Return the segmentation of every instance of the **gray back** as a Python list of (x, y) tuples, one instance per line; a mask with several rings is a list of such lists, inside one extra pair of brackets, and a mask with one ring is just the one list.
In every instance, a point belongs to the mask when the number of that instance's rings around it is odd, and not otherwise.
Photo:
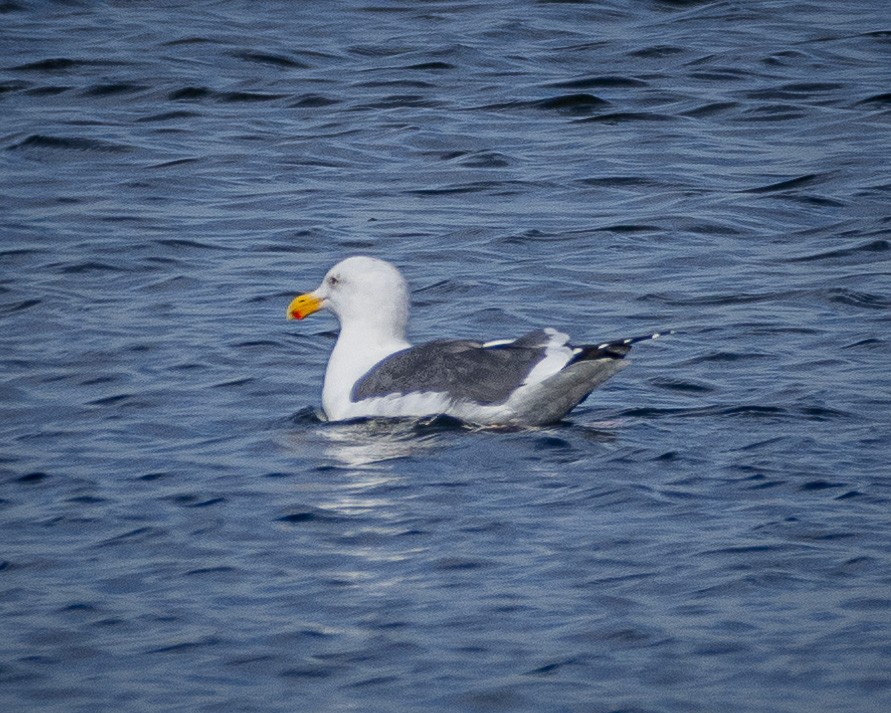
[(546, 355), (540, 339), (531, 339), (535, 332), (510, 344), (484, 347), (478, 342), (458, 340), (439, 340), (412, 347), (393, 354), (385, 359), (357, 381), (350, 395), (354, 401), (393, 394), (404, 394), (412, 392), (445, 392), (452, 398), (487, 405), (504, 402), (523, 382), (532, 369)]

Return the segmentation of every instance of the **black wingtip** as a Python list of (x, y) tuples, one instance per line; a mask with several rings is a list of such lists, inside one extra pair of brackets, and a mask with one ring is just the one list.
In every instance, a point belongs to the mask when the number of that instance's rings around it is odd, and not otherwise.
[(579, 350), (571, 360), (569, 364), (585, 360), (592, 360), (605, 358), (622, 359), (630, 351), (633, 344), (645, 341), (653, 340), (676, 333), (676, 330), (668, 330), (606, 342), (596, 345), (585, 345), (575, 348)]
[(626, 345), (630, 348), (633, 344), (645, 341), (654, 340), (676, 333), (676, 330), (667, 330), (665, 331), (652, 333), (603, 343), (597, 346), (597, 348), (604, 348), (614, 346)]

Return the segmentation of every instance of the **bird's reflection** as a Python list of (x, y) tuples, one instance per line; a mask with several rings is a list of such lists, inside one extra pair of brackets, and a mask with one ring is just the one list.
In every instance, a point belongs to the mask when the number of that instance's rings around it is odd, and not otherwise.
[(419, 419), (376, 418), (337, 422), (327, 422), (321, 413), (306, 409), (293, 416), (292, 423), (307, 427), (291, 433), (289, 440), (292, 447), (304, 453), (308, 451), (322, 451), (318, 454), (338, 467), (381, 470), (391, 461), (429, 453), (445, 446), (447, 433), (477, 430), (473, 427), (449, 416), (438, 416)]
[(341, 465), (354, 468), (365, 468), (381, 465), (391, 461), (433, 451), (441, 445), (433, 433), (419, 433), (418, 423), (413, 420), (391, 419), (366, 419), (359, 421), (324, 424), (318, 431), (325, 454)]
[(365, 471), (393, 470), (388, 465), (393, 461), (433, 453), (454, 443), (453, 435), (461, 433), (490, 433), (513, 434), (521, 439), (525, 436), (540, 436), (549, 433), (580, 437), (590, 441), (609, 442), (615, 439), (620, 422), (610, 421), (583, 423), (565, 423), (558, 426), (545, 427), (478, 426), (444, 415), (421, 418), (374, 418), (335, 422), (327, 422), (322, 414), (311, 409), (299, 412), (292, 421), (309, 427), (291, 434), (291, 445), (303, 452), (313, 451), (336, 466)]

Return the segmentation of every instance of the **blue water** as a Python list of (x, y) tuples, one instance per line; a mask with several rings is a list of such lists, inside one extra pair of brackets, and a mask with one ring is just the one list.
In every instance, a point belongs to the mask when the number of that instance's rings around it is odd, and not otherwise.
[[(347, 711), (796, 712), (891, 710), (891, 96), (891, 21), (885, 0), (776, 2), (352, 2), (32, 3), (14, 0), (0, 4), (0, 709), (4, 711)], [(284, 307), (339, 259), (356, 252), (385, 257), (403, 268), (414, 290), (413, 338), (504, 338), (550, 324), (585, 342), (672, 328), (679, 334), (634, 348), (633, 363), (555, 428), (482, 432), (446, 420), (328, 425), (317, 416), (324, 367), (337, 325), (329, 315), (286, 323)]]

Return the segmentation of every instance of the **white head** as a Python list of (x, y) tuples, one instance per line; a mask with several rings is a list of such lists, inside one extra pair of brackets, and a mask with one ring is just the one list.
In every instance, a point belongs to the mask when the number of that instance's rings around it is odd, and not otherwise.
[(355, 256), (343, 260), (329, 270), (320, 286), (315, 291), (295, 297), (287, 309), (288, 319), (301, 319), (320, 309), (329, 309), (338, 317), (342, 329), (355, 325), (367, 329), (372, 329), (400, 339), (404, 338), (409, 308), (409, 296), (407, 284), (397, 269), (387, 261), (365, 256)]

